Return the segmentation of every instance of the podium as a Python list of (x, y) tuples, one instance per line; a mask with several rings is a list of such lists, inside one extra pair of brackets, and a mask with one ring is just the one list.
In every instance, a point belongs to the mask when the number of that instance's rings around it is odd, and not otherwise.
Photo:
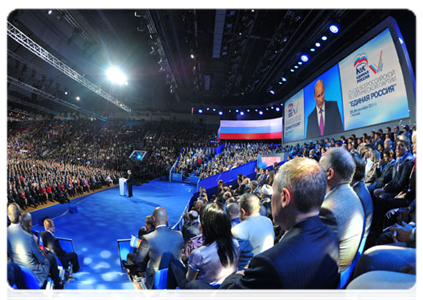
[(120, 195), (123, 196), (128, 196), (128, 192), (127, 183), (125, 178), (120, 178), (119, 181), (119, 185)]

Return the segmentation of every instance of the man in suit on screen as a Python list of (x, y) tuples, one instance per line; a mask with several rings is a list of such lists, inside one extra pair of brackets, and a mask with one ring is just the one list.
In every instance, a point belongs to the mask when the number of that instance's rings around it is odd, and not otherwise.
[(324, 136), (342, 132), (343, 130), (343, 126), (338, 106), (336, 101), (325, 101), (325, 88), (324, 84), (322, 80), (318, 80), (315, 85), (314, 92), (314, 98), (316, 102), (316, 106), (310, 114), (309, 113), (308, 120), (306, 138), (308, 139), (320, 136)]

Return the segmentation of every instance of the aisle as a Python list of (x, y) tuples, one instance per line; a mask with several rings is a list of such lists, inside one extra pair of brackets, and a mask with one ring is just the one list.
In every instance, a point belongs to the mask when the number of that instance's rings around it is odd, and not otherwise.
[[(54, 218), (57, 237), (73, 238), (75, 249), (78, 254), (81, 268), (79, 273), (74, 274), (74, 279), (67, 284), (67, 289), (134, 289), (126, 274), (121, 271), (116, 240), (128, 238), (132, 235), (137, 235), (139, 227), (144, 226), (145, 216), (151, 214), (155, 207), (162, 206), (167, 209), (169, 217), (169, 225), (173, 226), (179, 219), (186, 205), (195, 191), (195, 186), (181, 183), (171, 183), (159, 181), (152, 181), (139, 187), (134, 185), (133, 193), (134, 197), (130, 198), (120, 196), (118, 187), (113, 188), (90, 195), (75, 205), (77, 212), (73, 213), (66, 212), (60, 216)], [(52, 207), (39, 212), (45, 216), (52, 217)], [(44, 230), (40, 225), (34, 225), (33, 230)]]

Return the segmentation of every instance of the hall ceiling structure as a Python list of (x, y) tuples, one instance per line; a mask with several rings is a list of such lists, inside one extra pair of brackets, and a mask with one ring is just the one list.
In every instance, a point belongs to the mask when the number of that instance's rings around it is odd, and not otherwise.
[[(135, 9), (119, 10), (77, 10), (65, 9), (15, 10), (8, 16), (8, 108), (58, 114), (78, 111), (95, 118), (106, 117), (122, 111), (133, 117), (144, 111), (165, 111), (190, 112), (192, 107), (215, 107), (219, 109), (238, 107), (253, 107), (271, 105), (280, 101), (337, 54), (390, 15), (395, 18), (405, 39), (413, 66), (415, 68), (415, 18), (412, 12), (404, 10), (329, 10), (237, 9), (171, 9), (151, 10)], [(120, 85), (112, 84), (107, 78), (106, 73), (109, 66), (117, 66), (127, 77), (127, 84)], [(299, 62), (302, 54), (309, 54), (309, 61), (302, 64), (293, 72), (288, 71)], [(310, 48), (324, 35), (328, 38), (311, 54)], [(336, 24), (340, 31), (334, 35), (328, 30), (330, 24)], [(282, 76), (288, 79), (280, 84)]]

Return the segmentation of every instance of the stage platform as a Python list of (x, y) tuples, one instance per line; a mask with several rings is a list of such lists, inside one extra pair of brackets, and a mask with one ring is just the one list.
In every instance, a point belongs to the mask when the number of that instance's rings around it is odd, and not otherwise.
[(183, 183), (171, 183), (163, 181), (152, 181), (141, 186), (133, 186), (133, 197), (129, 198), (119, 195), (119, 186), (72, 200), (70, 204), (59, 204), (32, 212), (34, 226), (33, 230), (44, 230), (40, 223), (41, 219), (48, 216), (54, 220), (56, 229), (56, 236), (73, 239), (75, 249), (79, 256), (80, 272), (74, 275), (74, 279), (67, 284), (66, 289), (133, 289), (133, 285), (128, 279), (127, 275), (121, 271), (117, 245), (117, 239), (131, 238), (131, 234), (137, 236), (138, 229), (145, 225), (145, 217), (151, 214), (155, 207), (160, 206), (167, 208), (169, 219), (169, 226), (171, 227), (178, 222), (186, 206), (195, 192), (196, 186)]

